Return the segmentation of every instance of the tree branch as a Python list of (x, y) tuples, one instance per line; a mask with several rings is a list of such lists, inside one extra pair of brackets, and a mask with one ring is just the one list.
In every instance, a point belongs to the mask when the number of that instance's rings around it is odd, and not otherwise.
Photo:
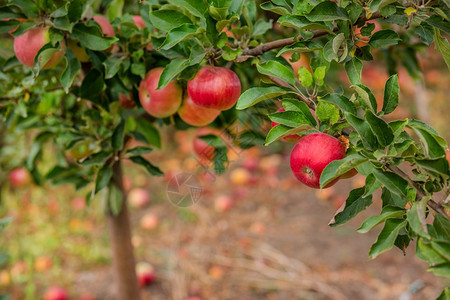
[[(237, 63), (238, 62), (244, 61), (249, 58), (256, 56), (261, 55), (271, 50), (283, 47), (293, 44), (298, 41), (302, 40), (302, 36), (293, 37), (272, 41), (273, 42), (264, 43), (254, 48), (248, 49), (243, 49), (242, 54), (236, 58)], [(359, 25), (363, 24), (369, 20), (377, 19), (383, 17), (379, 12), (375, 12), (368, 18), (362, 16), (356, 21), (355, 25)], [(314, 35), (313, 38), (322, 37), (330, 32), (323, 30), (316, 30), (312, 31)], [(335, 26), (333, 32), (338, 30), (338, 26)]]
[[(409, 184), (417, 190), (417, 195), (420, 197), (418, 198), (422, 198), (426, 195), (425, 194), (420, 188), (417, 184), (417, 183), (412, 180), (407, 174), (398, 167), (396, 166), (387, 166), (388, 169), (398, 174), (403, 178), (408, 181)], [(446, 212), (444, 207), (440, 204), (431, 199), (427, 203), (428, 206), (436, 212), (440, 214), (441, 214), (448, 219), (449, 219), (449, 217)]]

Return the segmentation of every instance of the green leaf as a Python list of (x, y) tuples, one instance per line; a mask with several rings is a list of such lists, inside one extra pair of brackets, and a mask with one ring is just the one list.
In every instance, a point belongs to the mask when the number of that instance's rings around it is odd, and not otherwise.
[(312, 125), (309, 120), (303, 113), (304, 112), (294, 111), (286, 111), (284, 112), (277, 112), (269, 115), (269, 118), (274, 122), (290, 127), (297, 127), (303, 125)]
[(369, 206), (372, 202), (372, 194), (366, 197), (362, 197), (364, 192), (364, 188), (358, 188), (351, 191), (346, 201), (344, 210), (341, 212), (339, 212), (329, 224), (331, 226), (335, 226), (343, 224), (347, 222)]
[(83, 166), (96, 165), (102, 165), (111, 157), (112, 153), (111, 149), (107, 151), (102, 151), (91, 155), (79, 163), (79, 164)]
[(179, 74), (190, 65), (187, 59), (182, 58), (178, 58), (173, 60), (167, 65), (166, 66), (161, 74), (158, 85), (157, 89), (161, 89), (165, 87)]
[(287, 67), (276, 61), (269, 61), (262, 64), (257, 64), (256, 66), (259, 73), (269, 76), (272, 76), (280, 79), (290, 84), (290, 85), (295, 86), (296, 82), (295, 78), (291, 70)]
[(346, 119), (349, 123), (358, 133), (365, 147), (370, 150), (374, 150), (377, 149), (377, 140), (370, 127), (368, 123), (352, 114), (347, 112), (344, 112)]
[(278, 57), (285, 53), (299, 53), (310, 52), (322, 49), (322, 45), (316, 42), (312, 41), (302, 41), (291, 45), (283, 47), (282, 49), (278, 51), (277, 56)]
[(432, 272), (437, 276), (441, 276), (450, 278), (450, 263), (446, 262), (448, 263), (439, 264), (434, 266), (429, 267), (427, 270)]
[(393, 132), (391, 128), (385, 121), (377, 116), (369, 110), (366, 110), (365, 118), (370, 127), (375, 135), (378, 141), (380, 146), (383, 148), (392, 143), (394, 138)]
[(369, 175), (367, 175), (365, 183), (365, 192), (363, 196), (364, 197), (368, 195), (372, 194), (376, 191), (382, 187), (382, 185), (375, 177), (371, 172)]
[(282, 103), (283, 107), (286, 111), (295, 111), (302, 112), (308, 119), (310, 124), (311, 124), (316, 127), (317, 121), (316, 119), (311, 112), (311, 110), (306, 103), (302, 102), (297, 99), (283, 99)]
[(105, 79), (110, 79), (114, 77), (117, 74), (124, 62), (124, 58), (112, 57), (110, 57), (104, 61), (103, 64), (105, 67)]
[(91, 100), (95, 102), (98, 102), (99, 93), (103, 90), (105, 84), (103, 79), (103, 75), (99, 70), (95, 69), (91, 69), (84, 79), (81, 86), (80, 93), (81, 98), (87, 99)]
[(314, 7), (306, 17), (309, 20), (313, 22), (320, 21), (325, 21), (346, 20), (350, 20), (345, 10), (337, 6), (337, 4), (333, 2), (329, 1), (325, 1), (320, 3)]
[(391, 76), (390, 76), (385, 85), (384, 98), (382, 112), (383, 110), (384, 114), (388, 114), (394, 111), (398, 105), (399, 91), (398, 76), (399, 75), (395, 74)]
[(399, 36), (395, 31), (388, 29), (384, 30), (382, 30), (375, 32), (372, 36), (369, 41), (369, 45), (374, 48), (385, 48), (390, 46), (395, 45), (401, 40)]
[(331, 125), (335, 124), (339, 119), (340, 117), (339, 110), (332, 104), (327, 102), (319, 101), (315, 111), (317, 118), (322, 122), (324, 122), (329, 121)]
[(66, 65), (64, 71), (62, 72), (60, 80), (63, 87), (66, 93), (68, 93), (69, 89), (72, 85), (75, 78), (79, 72), (81, 68), (81, 64), (70, 49), (66, 49), (65, 55), (65, 59)]
[(432, 26), (424, 22), (421, 23), (421, 24), (416, 27), (414, 31), (427, 46), (429, 46), (433, 43), (434, 37), (434, 30)]
[(420, 236), (417, 240), (416, 247), (416, 255), (421, 259), (431, 264), (438, 264), (446, 262), (446, 259), (441, 255), (432, 247), (430, 242), (425, 242), (425, 240), (421, 237)]
[(264, 145), (267, 146), (276, 141), (282, 138), (287, 136), (292, 135), (309, 130), (311, 128), (310, 126), (305, 124), (295, 128), (290, 127), (283, 125), (277, 125), (271, 128), (266, 138), (265, 143)]
[(425, 22), (432, 26), (436, 29), (438, 30), (442, 30), (444, 32), (448, 35), (450, 35), (450, 25), (448, 21), (449, 20), (444, 20), (444, 19), (437, 15), (432, 15), (432, 16), (425, 20)]
[(37, 17), (39, 13), (39, 9), (35, 2), (31, 0), (16, 0), (12, 1), (8, 1), (10, 6), (14, 6), (19, 8), (28, 18), (33, 18)]
[(170, 0), (169, 2), (173, 3), (179, 7), (182, 7), (186, 9), (191, 13), (196, 16), (202, 18), (204, 18), (204, 13), (206, 12), (207, 8), (204, 2), (203, 1), (193, 0)]
[(283, 95), (290, 93), (295, 93), (292, 91), (288, 91), (282, 88), (274, 86), (269, 87), (257, 87), (251, 88), (242, 93), (238, 100), (236, 107), (237, 110), (242, 110), (252, 106), (264, 100), (277, 97)]
[(153, 150), (152, 148), (141, 146), (139, 146), (132, 149), (130, 149), (126, 151), (126, 155), (131, 155), (135, 156), (144, 154), (149, 153)]
[(376, 257), (380, 254), (392, 248), (400, 230), (406, 226), (407, 222), (402, 219), (388, 219), (386, 222), (384, 227), (379, 235), (377, 240), (372, 246), (369, 252), (369, 255), (372, 259)]
[(261, 9), (273, 12), (273, 13), (281, 15), (288, 15), (289, 13), (289, 11), (285, 8), (281, 6), (276, 6), (269, 1), (264, 3), (263, 3), (260, 5)]
[(136, 164), (140, 165), (146, 168), (147, 171), (152, 175), (157, 176), (161, 176), (165, 174), (160, 170), (160, 169), (149, 162), (144, 158), (141, 156), (133, 156), (129, 158), (129, 159)]
[(431, 241), (431, 245), (433, 249), (437, 252), (448, 261), (450, 262), (450, 243), (445, 242), (439, 243), (440, 242)]
[(402, 216), (405, 214), (405, 210), (400, 208), (388, 205), (384, 206), (379, 216), (372, 216), (365, 220), (362, 224), (357, 230), (357, 232), (362, 233), (366, 233), (368, 232), (376, 226), (381, 223), (386, 221), (388, 219), (397, 218)]
[(344, 112), (348, 112), (356, 116), (357, 112), (355, 105), (346, 97), (338, 94), (330, 94), (326, 96), (319, 99), (322, 100), (320, 101), (331, 103), (336, 105)]
[(450, 69), (450, 44), (447, 39), (445, 39), (441, 37), (439, 29), (434, 28), (434, 34), (435, 50), (436, 50), (441, 53), (447, 65), (448, 69)]
[(392, 192), (399, 196), (403, 197), (407, 197), (406, 190), (407, 192), (408, 183), (406, 180), (399, 175), (395, 173), (391, 172), (383, 172), (379, 170), (374, 170), (373, 173), (377, 179), (379, 181), (388, 189)]
[(184, 24), (180, 26), (172, 29), (168, 32), (168, 33), (163, 43), (160, 47), (160, 49), (165, 50), (167, 50), (171, 48), (185, 39), (196, 34), (198, 30), (199, 29), (195, 26), (191, 24)]
[(426, 208), (426, 204), (427, 202), (422, 200), (422, 201), (414, 203), (407, 213), (407, 219), (409, 224), (414, 232), (423, 237), (430, 239), (431, 237), (428, 232), (427, 227), (426, 220), (425, 222), (426, 214), (425, 216)]
[(273, 25), (273, 21), (272, 20), (266, 21), (264, 19), (260, 19), (254, 24), (252, 36), (258, 36), (266, 34), (267, 31), (272, 29)]
[(438, 159), (433, 160), (425, 159), (415, 159), (416, 164), (425, 169), (431, 171), (436, 172), (440, 174), (445, 176), (449, 176), (449, 164), (446, 158), (440, 158)]
[(385, 187), (382, 188), (382, 193), (381, 197), (383, 206), (389, 205), (397, 207), (404, 209), (405, 206), (408, 202), (407, 198), (403, 196), (400, 196), (396, 194), (391, 192), (390, 190)]
[(450, 298), (450, 287), (448, 287), (444, 289), (440, 295), (436, 300), (449, 300)]
[(74, 1), (70, 1), (67, 12), (68, 12), (68, 18), (71, 23), (75, 23), (76, 22), (81, 18), (84, 8), (83, 2), (80, 0), (72, 0)]
[(228, 61), (232, 61), (236, 59), (236, 57), (242, 54), (242, 49), (238, 47), (239, 48), (231, 48), (230, 46), (226, 45), (222, 48), (222, 58)]
[(361, 84), (361, 74), (363, 65), (361, 61), (356, 57), (353, 57), (352, 59), (348, 61), (345, 65), (345, 69), (347, 74), (347, 76), (351, 84), (354, 85)]
[(96, 51), (102, 51), (107, 49), (112, 46), (113, 43), (119, 40), (115, 37), (103, 37), (103, 34), (97, 26), (88, 26), (83, 23), (77, 23), (73, 28), (71, 38), (79, 40), (82, 47), (90, 49)]
[(159, 10), (155, 10), (150, 13), (149, 17), (152, 24), (155, 28), (165, 31), (169, 31), (184, 24), (192, 24), (191, 20), (187, 16), (182, 13), (178, 11), (172, 10), (161, 9)]
[(138, 119), (137, 121), (136, 119), (137, 127), (137, 131), (145, 137), (147, 143), (154, 146), (158, 148), (161, 148), (161, 138), (159, 132), (154, 126), (152, 123), (144, 119)]
[(313, 75), (314, 82), (319, 86), (323, 86), (324, 84), (324, 80), (323, 80), (326, 74), (326, 66), (320, 66), (316, 68), (315, 69)]
[(335, 179), (346, 173), (362, 163), (368, 161), (368, 159), (358, 154), (353, 154), (339, 160), (335, 160), (329, 163), (324, 169), (320, 177), (320, 184), (321, 188), (323, 188)]
[(448, 147), (447, 143), (445, 139), (439, 136), (438, 132), (435, 130), (429, 125), (421, 121), (412, 119), (409, 119), (407, 125), (409, 127), (413, 129), (416, 128), (421, 129), (426, 131), (432, 135), (433, 137), (438, 143), (441, 147), (446, 148)]
[(124, 119), (121, 118), (120, 122), (114, 130), (111, 139), (113, 148), (117, 150), (121, 150), (123, 148), (124, 140), (125, 127), (125, 123)]
[(298, 72), (298, 78), (303, 86), (306, 87), (310, 87), (313, 83), (313, 78), (311, 72), (307, 69), (305, 67), (301, 66)]
[(106, 166), (104, 167), (103, 167), (98, 171), (95, 184), (95, 189), (94, 193), (97, 193), (101, 190), (108, 185), (111, 180), (113, 173), (113, 171), (112, 166)]
[(109, 211), (110, 212), (115, 216), (116, 216), (121, 212), (123, 205), (123, 195), (119, 188), (114, 184), (112, 182), (108, 187), (108, 200), (107, 200)]
[(363, 100), (363, 103), (360, 104), (363, 105), (361, 106), (370, 108), (375, 114), (377, 111), (377, 104), (376, 99), (372, 92), (371, 93), (370, 89), (365, 86), (361, 84), (356, 84), (358, 85), (352, 85), (352, 87), (357, 93), (359, 97), (359, 99)]
[(440, 241), (447, 242), (450, 240), (450, 220), (439, 214), (437, 214), (434, 219), (433, 224), (435, 234), (434, 238), (435, 238)]
[(279, 22), (281, 26), (305, 30), (324, 30), (330, 32), (331, 32), (329, 28), (323, 24), (310, 22), (307, 18), (303, 16), (286, 15), (281, 17), (276, 21)]
[(417, 133), (423, 144), (425, 152), (431, 159), (440, 158), (444, 156), (445, 155), (445, 151), (444, 149), (439, 143), (435, 136), (428, 131), (418, 127), (408, 125), (408, 127), (412, 127), (413, 130)]

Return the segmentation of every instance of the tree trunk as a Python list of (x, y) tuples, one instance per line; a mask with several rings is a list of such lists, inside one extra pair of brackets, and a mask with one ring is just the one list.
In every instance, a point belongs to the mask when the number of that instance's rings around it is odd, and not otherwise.
[(115, 285), (117, 292), (117, 300), (140, 300), (140, 292), (135, 269), (135, 262), (131, 240), (131, 233), (126, 198), (126, 194), (124, 190), (123, 183), (122, 169), (120, 160), (113, 165), (113, 182), (119, 189), (123, 196), (122, 207), (119, 214), (115, 216), (110, 212), (108, 213), (107, 218), (108, 227), (110, 235), (113, 260), (113, 270), (115, 278)]

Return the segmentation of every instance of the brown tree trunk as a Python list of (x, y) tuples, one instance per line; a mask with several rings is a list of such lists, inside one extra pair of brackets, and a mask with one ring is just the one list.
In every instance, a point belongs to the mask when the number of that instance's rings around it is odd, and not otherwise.
[(126, 198), (126, 194), (124, 190), (123, 184), (122, 169), (120, 160), (113, 165), (113, 182), (119, 189), (123, 196), (122, 207), (120, 212), (116, 217), (109, 211), (107, 218), (108, 227), (110, 235), (113, 260), (113, 269), (115, 277), (115, 285), (117, 292), (117, 300), (140, 300), (140, 292), (135, 269), (135, 262), (131, 240), (131, 233)]

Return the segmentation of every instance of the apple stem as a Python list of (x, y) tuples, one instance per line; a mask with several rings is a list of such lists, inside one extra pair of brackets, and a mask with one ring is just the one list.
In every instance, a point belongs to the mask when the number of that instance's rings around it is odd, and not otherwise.
[(112, 181), (119, 189), (123, 196), (122, 207), (118, 215), (114, 215), (112, 212), (108, 212), (107, 217), (108, 228), (110, 233), (111, 244), (113, 263), (113, 270), (116, 282), (117, 292), (117, 299), (119, 300), (140, 299), (140, 292), (135, 269), (135, 260), (133, 252), (133, 247), (131, 241), (131, 232), (127, 204), (126, 199), (126, 195), (123, 184), (123, 174), (120, 160), (113, 164), (113, 176)]

